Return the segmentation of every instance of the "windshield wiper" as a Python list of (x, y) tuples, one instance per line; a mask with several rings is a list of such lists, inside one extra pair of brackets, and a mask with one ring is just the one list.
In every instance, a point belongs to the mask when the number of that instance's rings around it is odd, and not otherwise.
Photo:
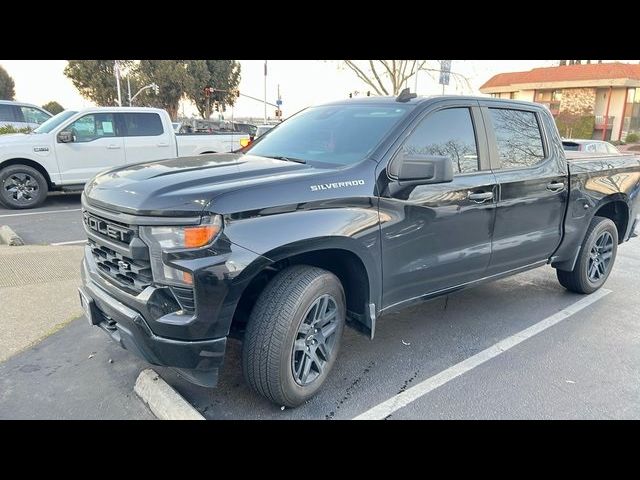
[(276, 159), (281, 160), (298, 163), (303, 164), (307, 164), (306, 160), (302, 159), (295, 158), (283, 156), (265, 156), (268, 158)]

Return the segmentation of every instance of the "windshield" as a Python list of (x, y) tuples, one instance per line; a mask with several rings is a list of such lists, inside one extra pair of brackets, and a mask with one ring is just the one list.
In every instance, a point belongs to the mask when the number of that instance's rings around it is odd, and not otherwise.
[(49, 133), (55, 128), (63, 122), (69, 118), (77, 113), (77, 111), (66, 110), (52, 117), (37, 128), (32, 132), (38, 134), (45, 133)]
[(285, 157), (303, 160), (310, 163), (319, 162), (347, 165), (355, 163), (365, 158), (380, 141), (383, 137), (414, 106), (400, 105), (331, 105), (308, 108), (284, 122), (244, 152), (267, 157)]

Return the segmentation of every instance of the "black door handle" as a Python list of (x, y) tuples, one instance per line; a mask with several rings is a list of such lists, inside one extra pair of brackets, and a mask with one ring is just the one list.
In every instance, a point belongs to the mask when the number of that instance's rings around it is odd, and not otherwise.
[(493, 192), (480, 192), (476, 193), (472, 192), (468, 192), (468, 199), (473, 201), (477, 203), (482, 203), (486, 201), (486, 200), (490, 200), (494, 198), (494, 196)]
[(554, 191), (552, 192), (557, 192), (565, 189), (565, 184), (562, 182), (551, 182), (546, 185), (547, 190)]

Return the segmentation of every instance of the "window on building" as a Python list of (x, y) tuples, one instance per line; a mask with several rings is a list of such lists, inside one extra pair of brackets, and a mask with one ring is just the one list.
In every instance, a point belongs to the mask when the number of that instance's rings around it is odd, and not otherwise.
[(517, 92), (510, 92), (509, 97), (511, 99), (517, 99)]
[(446, 156), (452, 159), (455, 173), (461, 174), (474, 172), (478, 170), (478, 153), (475, 133), (470, 110), (466, 108), (450, 108), (452, 109), (441, 110), (427, 116), (415, 129), (402, 146), (403, 153)]
[(502, 169), (532, 167), (545, 159), (541, 132), (536, 114), (530, 111), (490, 108), (490, 112), (496, 139), (498, 152)]

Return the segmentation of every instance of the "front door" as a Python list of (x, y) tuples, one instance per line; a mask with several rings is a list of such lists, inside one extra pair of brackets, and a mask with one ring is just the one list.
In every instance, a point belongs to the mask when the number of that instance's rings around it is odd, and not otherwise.
[(379, 176), (378, 188), (381, 193), (379, 205), (381, 228), (383, 279), (383, 309), (432, 293), (481, 278), (485, 273), (491, 254), (491, 238), (495, 212), (496, 181), (489, 167), (488, 152), (482, 119), (476, 101), (460, 101), (452, 106), (449, 100), (445, 108), (438, 109), (437, 105), (415, 123), (412, 131), (396, 152), (431, 155), (443, 155), (452, 159), (455, 175), (451, 183), (419, 185), (402, 188), (393, 179), (393, 157), (389, 164), (390, 175), (383, 170)]
[(109, 168), (125, 165), (125, 158), (124, 143), (113, 113), (92, 113), (83, 116), (63, 129), (72, 133), (74, 142), (62, 143), (57, 140), (55, 146), (57, 159), (61, 172), (61, 176), (63, 184), (80, 184), (86, 182), (98, 173)]

